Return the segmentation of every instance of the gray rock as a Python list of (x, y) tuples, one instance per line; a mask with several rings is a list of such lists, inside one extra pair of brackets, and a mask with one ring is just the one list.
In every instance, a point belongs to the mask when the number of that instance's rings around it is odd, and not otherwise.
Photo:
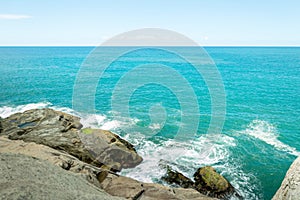
[(101, 184), (102, 188), (108, 193), (114, 196), (118, 196), (128, 198), (134, 199), (138, 199), (142, 194), (144, 191), (143, 187), (141, 186), (143, 185), (142, 183), (138, 181), (127, 177), (112, 175), (110, 174)]
[(174, 188), (174, 192), (179, 199), (183, 199), (196, 200), (217, 200), (217, 198), (212, 198), (202, 194), (197, 191), (193, 189)]
[(142, 159), (136, 152), (132, 145), (114, 134), (108, 131), (89, 129), (83, 129), (81, 132), (82, 125), (79, 118), (68, 114), (50, 109), (35, 109), (26, 111), (23, 113), (17, 113), (2, 120), (3, 129), (0, 135), (7, 135), (9, 139), (16, 140), (22, 140), (26, 142), (33, 142), (51, 147), (58, 150), (62, 150), (76, 157), (85, 162), (98, 167), (104, 166), (109, 169), (111, 168), (115, 171), (119, 171), (123, 168), (129, 168), (134, 167), (140, 163)]
[(56, 149), (63, 150), (73, 155), (86, 162), (92, 162), (93, 158), (85, 148), (78, 135), (78, 131), (82, 126), (79, 121), (80, 119), (71, 115), (61, 112), (55, 111), (51, 109), (32, 109), (34, 110), (29, 110), (22, 113), (17, 113), (10, 116), (2, 120), (3, 130), (0, 135), (8, 135), (9, 139), (16, 140), (22, 140), (28, 142), (34, 142), (38, 144), (43, 144)]
[(0, 116), (0, 133), (1, 133), (3, 129), (2, 124), (2, 118)]
[(88, 149), (91, 154), (100, 162), (110, 166), (111, 169), (115, 171), (119, 171), (123, 168), (132, 168), (141, 163), (143, 159), (136, 152), (132, 144), (122, 139), (117, 135), (109, 131), (97, 129), (86, 128), (81, 130), (81, 140), (84, 144), (86, 149)]
[(277, 191), (272, 200), (290, 200), (299, 199), (300, 197), (300, 157), (298, 157), (292, 164), (287, 172), (285, 177), (280, 187)]
[(105, 180), (100, 184), (105, 191), (114, 196), (118, 196), (127, 198), (131, 199), (148, 200), (155, 200), (159, 199), (166, 200), (183, 200), (187, 199), (202, 200), (211, 200), (216, 199), (204, 195), (193, 189), (176, 188), (172, 188), (158, 184), (154, 183), (143, 183), (138, 181), (131, 178), (109, 174)]
[(0, 153), (8, 153), (21, 154), (29, 156), (46, 161), (62, 168), (67, 171), (79, 174), (88, 181), (98, 187), (100, 187), (100, 184), (98, 178), (104, 170), (83, 162), (77, 158), (64, 152), (56, 150), (44, 145), (38, 144), (31, 142), (25, 142), (21, 140), (11, 140), (3, 136), (0, 139)]
[(39, 159), (19, 154), (0, 153), (0, 199), (12, 199), (10, 200), (19, 199), (63, 199), (76, 199), (80, 200), (84, 199), (89, 200), (95, 199), (108, 200), (116, 200), (122, 198), (113, 197), (109, 195), (102, 190), (89, 183), (81, 177), (57, 167)]

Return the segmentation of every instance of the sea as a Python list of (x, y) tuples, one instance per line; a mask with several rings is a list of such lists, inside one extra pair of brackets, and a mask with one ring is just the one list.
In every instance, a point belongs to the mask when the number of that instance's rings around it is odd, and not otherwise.
[[(161, 179), (165, 172), (165, 166), (169, 165), (191, 178), (198, 167), (210, 165), (230, 181), (244, 199), (271, 199), (280, 185), (290, 165), (300, 153), (300, 48), (296, 47), (204, 47), (203, 50), (218, 76), (221, 84), (209, 85), (205, 76), (195, 69), (190, 62), (182, 57), (177, 57), (177, 52), (184, 52), (186, 57), (195, 58), (199, 49), (190, 47), (173, 47), (173, 55), (161, 48), (145, 47), (131, 52), (129, 48), (127, 53), (116, 58), (106, 68), (96, 66), (108, 58), (113, 58), (122, 47), (106, 47), (102, 52), (97, 62), (91, 56), (96, 48), (92, 47), (0, 47), (0, 116), (4, 118), (15, 113), (37, 108), (51, 108), (80, 116), (83, 126), (111, 130), (135, 145), (136, 150), (145, 160), (134, 169), (123, 169), (121, 174), (146, 182), (163, 183)], [(212, 107), (218, 108), (220, 102), (225, 102), (225, 112), (223, 117), (219, 118), (221, 127), (216, 132), (208, 131), (214, 114)], [(186, 138), (176, 137), (180, 129), (185, 134), (193, 137)], [(219, 101), (214, 101), (214, 94), (220, 97)], [(188, 114), (189, 120), (182, 121)], [(219, 91), (211, 87), (221, 87)], [(199, 67), (205, 65), (204, 61)]]

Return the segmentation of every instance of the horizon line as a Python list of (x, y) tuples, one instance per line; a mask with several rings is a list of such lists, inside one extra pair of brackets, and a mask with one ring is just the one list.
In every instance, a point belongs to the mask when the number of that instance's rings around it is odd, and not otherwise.
[[(101, 47), (99, 46), (106, 47), (135, 47), (134, 45), (132, 46), (111, 46), (93, 45), (0, 45), (0, 48), (5, 47), (95, 47)], [(300, 47), (300, 45), (199, 45), (197, 46), (165, 46), (168, 47)], [(154, 46), (146, 46), (149, 47), (156, 47)], [(165, 47), (163, 46), (156, 46), (159, 47)]]

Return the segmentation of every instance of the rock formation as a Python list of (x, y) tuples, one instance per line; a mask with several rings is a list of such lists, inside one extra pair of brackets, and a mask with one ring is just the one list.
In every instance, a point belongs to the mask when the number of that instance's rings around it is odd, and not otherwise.
[(134, 167), (140, 163), (142, 159), (136, 152), (132, 145), (109, 131), (86, 129), (80, 130), (82, 126), (79, 118), (68, 114), (50, 109), (35, 109), (26, 111), (23, 113), (17, 113), (9, 117), (2, 120), (2, 127), (3, 129), (0, 135), (7, 135), (9, 139), (16, 140), (22, 140), (26, 142), (33, 142), (51, 147), (55, 149), (62, 150), (76, 157), (85, 162), (90, 163), (95, 166), (100, 167), (104, 165), (108, 168), (110, 168), (115, 171), (119, 171), (123, 168), (129, 168)]
[[(29, 156), (38, 160), (47, 162), (61, 168), (70, 173), (76, 174), (86, 181), (103, 190), (107, 193), (113, 196), (124, 197), (130, 199), (171, 199), (178, 200), (183, 199), (206, 200), (214, 199), (201, 194), (193, 189), (172, 188), (153, 183), (144, 183), (127, 177), (121, 176), (113, 172), (82, 162), (77, 158), (64, 152), (50, 148), (44, 145), (38, 144), (31, 142), (26, 142), (19, 140), (10, 140), (5, 135), (0, 138), (0, 155), (9, 153), (11, 154)], [(27, 168), (22, 168), (22, 173), (27, 173)], [(31, 190), (31, 186), (24, 186), (27, 190)], [(0, 189), (0, 195), (3, 193)]]
[(277, 191), (272, 200), (295, 200), (300, 198), (300, 157), (298, 157), (292, 164), (287, 172), (285, 177), (280, 187)]
[(121, 138), (117, 135), (109, 131), (97, 129), (86, 128), (81, 130), (80, 134), (81, 140), (84, 144), (85, 148), (93, 155), (96, 160), (110, 167), (112, 170), (119, 171), (123, 168), (132, 168), (142, 162), (142, 158), (137, 154), (135, 149), (134, 149), (133, 145)]
[[(143, 160), (137, 153), (132, 145), (115, 134), (108, 131), (88, 128), (83, 130), (79, 118), (62, 112), (55, 111), (51, 109), (37, 109), (15, 114), (7, 118), (0, 120), (1, 129), (0, 134), (0, 176), (3, 177), (0, 181), (0, 198), (5, 199), (105, 199), (110, 200), (126, 198), (129, 199), (139, 199), (143, 200), (168, 199), (179, 200), (183, 199), (206, 200), (215, 199), (210, 197), (206, 196), (191, 188), (186, 189), (182, 188), (173, 188), (154, 183), (145, 183), (126, 177), (116, 174), (115, 171), (119, 171), (123, 168), (135, 167)], [(186, 182), (182, 182), (183, 187)]]

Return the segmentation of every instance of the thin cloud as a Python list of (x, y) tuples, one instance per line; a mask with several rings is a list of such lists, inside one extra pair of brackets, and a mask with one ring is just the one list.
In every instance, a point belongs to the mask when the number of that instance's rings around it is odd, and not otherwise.
[(0, 20), (3, 19), (10, 20), (14, 20), (27, 19), (32, 17), (33, 16), (25, 15), (11, 14), (0, 14)]

